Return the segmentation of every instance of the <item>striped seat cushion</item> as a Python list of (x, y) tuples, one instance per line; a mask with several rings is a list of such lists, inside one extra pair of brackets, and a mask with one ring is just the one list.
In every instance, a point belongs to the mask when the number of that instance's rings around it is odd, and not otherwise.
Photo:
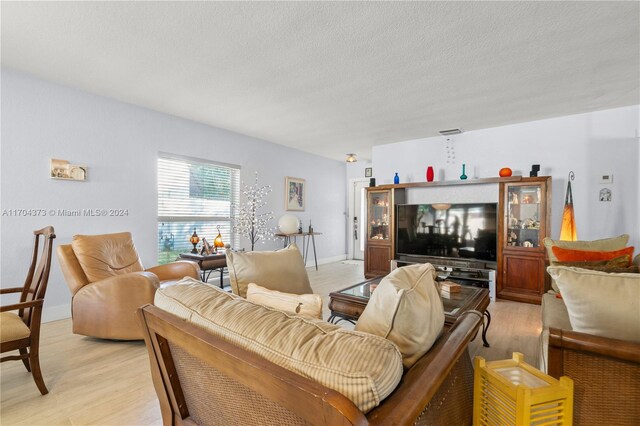
[(385, 338), (348, 330), (319, 320), (307, 319), (255, 304), (235, 295), (227, 293), (215, 287), (187, 277), (175, 285), (157, 290), (155, 298), (156, 306), (208, 331), (216, 336), (267, 359), (272, 362), (339, 392), (354, 402), (359, 409), (366, 413), (377, 405), (395, 389), (403, 374), (402, 357), (397, 347)]

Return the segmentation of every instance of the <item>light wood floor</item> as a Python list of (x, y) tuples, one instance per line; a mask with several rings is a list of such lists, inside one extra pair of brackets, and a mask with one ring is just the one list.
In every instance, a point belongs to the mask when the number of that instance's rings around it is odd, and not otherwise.
[[(0, 369), (0, 425), (161, 425), (161, 416), (150, 376), (146, 349), (143, 342), (113, 342), (78, 336), (71, 333), (71, 319), (42, 324), (41, 365), (45, 381), (50, 391), (49, 395), (41, 396), (30, 375), (19, 361), (2, 363)], [(540, 328), (540, 306), (501, 301), (489, 305), (493, 319), (487, 336), (492, 348), (484, 348), (478, 335), (470, 348), (471, 356), (479, 355), (491, 360), (509, 358), (513, 351), (523, 352), (530, 364), (537, 365), (536, 346)], [(310, 281), (315, 292), (322, 294), (325, 300), (325, 319), (328, 315), (328, 293), (363, 280), (363, 264), (332, 263), (320, 266), (318, 271), (309, 268)]]

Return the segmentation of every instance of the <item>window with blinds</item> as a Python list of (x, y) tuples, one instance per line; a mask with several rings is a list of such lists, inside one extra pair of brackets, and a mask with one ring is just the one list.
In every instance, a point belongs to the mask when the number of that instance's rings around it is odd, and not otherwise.
[(175, 261), (180, 253), (190, 251), (194, 246), (188, 241), (195, 229), (200, 238), (206, 238), (213, 246), (213, 241), (217, 234), (219, 225), (223, 241), (237, 247), (239, 236), (234, 235), (231, 225), (233, 211), (232, 207), (240, 198), (240, 167), (236, 166), (161, 153), (158, 158), (158, 263), (163, 264)]

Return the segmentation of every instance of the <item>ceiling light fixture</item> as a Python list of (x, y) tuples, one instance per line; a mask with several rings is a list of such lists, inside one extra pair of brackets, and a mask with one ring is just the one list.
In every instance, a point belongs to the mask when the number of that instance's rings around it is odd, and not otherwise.
[(347, 155), (346, 162), (351, 163), (357, 162), (356, 154), (352, 153), (348, 153), (350, 154), (345, 154)]

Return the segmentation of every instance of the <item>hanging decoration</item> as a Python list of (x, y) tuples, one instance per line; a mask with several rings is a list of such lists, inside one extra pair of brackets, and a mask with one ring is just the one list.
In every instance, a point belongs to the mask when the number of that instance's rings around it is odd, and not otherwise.
[(273, 238), (275, 230), (269, 225), (274, 219), (274, 215), (272, 211), (263, 212), (262, 210), (267, 204), (265, 197), (273, 191), (270, 185), (263, 186), (259, 186), (258, 181), (258, 174), (256, 171), (255, 178), (255, 184), (248, 186), (243, 182), (242, 194), (246, 200), (244, 203), (238, 203), (233, 206), (234, 213), (233, 226), (233, 231), (246, 238), (251, 242), (251, 251), (253, 251), (256, 243), (259, 241), (264, 242)]
[(565, 199), (565, 204), (562, 218), (562, 222), (560, 234), (560, 240), (569, 241), (577, 241), (577, 231), (574, 214), (574, 210), (571, 183), (574, 179), (575, 175), (573, 171), (569, 171), (568, 182)]

